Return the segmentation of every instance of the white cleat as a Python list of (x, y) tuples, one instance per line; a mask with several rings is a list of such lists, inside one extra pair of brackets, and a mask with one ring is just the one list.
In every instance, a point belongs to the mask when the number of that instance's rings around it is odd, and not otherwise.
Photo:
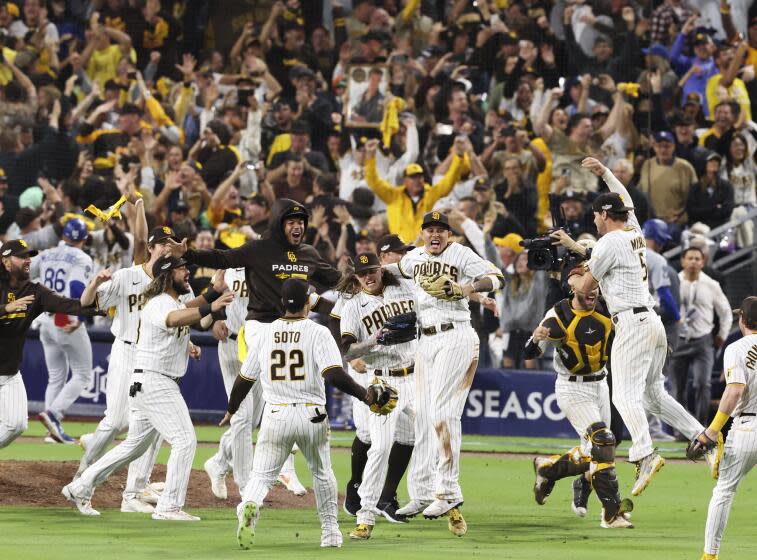
[(212, 458), (209, 458), (204, 464), (204, 469), (210, 480), (211, 486), (211, 490), (215, 497), (221, 500), (226, 500), (228, 497), (227, 489), (225, 480), (226, 476), (226, 473), (221, 471), (215, 464)]
[(176, 521), (191, 522), (200, 521), (201, 518), (187, 513), (182, 510), (176, 511), (154, 511), (152, 514), (152, 519), (163, 521)]
[(86, 452), (89, 446), (94, 435), (93, 433), (86, 433), (88, 434), (83, 434), (79, 439), (79, 444), (82, 449)]
[(333, 532), (323, 532), (322, 534), (320, 547), (323, 548), (333, 547), (340, 548), (343, 543), (343, 536), (338, 530)]
[(413, 517), (424, 511), (425, 508), (429, 506), (432, 502), (430, 501), (415, 500), (411, 500), (410, 502), (401, 508), (396, 511), (397, 514), (406, 516), (407, 517)]
[(295, 471), (281, 472), (278, 477), (278, 481), (282, 483), (288, 490), (298, 496), (302, 496), (306, 494), (307, 490), (299, 481)]
[(636, 473), (636, 480), (631, 492), (632, 496), (638, 496), (645, 490), (655, 475), (665, 464), (664, 460), (657, 452), (652, 452), (641, 460), (637, 462)]
[(75, 495), (70, 488), (69, 484), (62, 489), (62, 495), (70, 502), (74, 504), (82, 515), (94, 517), (95, 516), (100, 516), (100, 513), (92, 507), (90, 499), (80, 496)]
[(153, 505), (147, 503), (140, 500), (136, 498), (132, 497), (133, 498), (124, 498), (122, 499), (120, 511), (124, 513), (153, 513), (154, 509)]
[(436, 499), (427, 507), (423, 511), (423, 516), (428, 519), (435, 519), (444, 515), (452, 509), (461, 506), (464, 502), (454, 500), (452, 501)]
[(164, 483), (151, 483), (147, 485), (140, 495), (138, 499), (141, 501), (154, 506), (157, 505), (159, 499), (162, 493), (164, 487)]

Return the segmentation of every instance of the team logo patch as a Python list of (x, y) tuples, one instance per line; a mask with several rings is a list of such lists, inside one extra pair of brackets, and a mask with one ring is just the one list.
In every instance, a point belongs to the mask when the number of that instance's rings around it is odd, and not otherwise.
[(11, 249), (8, 249), (2, 252), (2, 256), (6, 256), (10, 255), (11, 251)]
[(369, 260), (367, 256), (366, 255), (362, 255), (359, 260), (360, 260), (361, 264), (367, 264)]
[(10, 291), (7, 295), (7, 299), (8, 303), (13, 302), (16, 300), (15, 294), (11, 292)]
[(390, 245), (388, 244), (381, 246), (381, 251), (387, 251), (390, 247)]
[(25, 240), (21, 239), (22, 240), (19, 240), (20, 245), (24, 247), (24, 248), (28, 248), (28, 244)]
[(168, 235), (173, 235), (173, 232), (171, 228), (167, 227), (163, 227), (162, 229), (165, 234)]
[(432, 215), (432, 219), (435, 220), (439, 220), (440, 218), (440, 214), (437, 212), (433, 212)]
[(291, 251), (287, 252), (287, 257), (290, 262), (297, 262), (297, 258), (295, 253)]

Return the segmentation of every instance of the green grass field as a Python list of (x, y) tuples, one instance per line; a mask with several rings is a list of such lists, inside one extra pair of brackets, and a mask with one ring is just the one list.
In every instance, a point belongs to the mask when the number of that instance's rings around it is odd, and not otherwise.
[[(545, 506), (537, 506), (533, 500), (531, 455), (513, 458), (479, 453), (464, 456), (461, 481), (466, 500), (463, 510), (470, 529), (464, 538), (455, 538), (447, 531), (446, 521), (417, 519), (404, 526), (379, 521), (369, 542), (346, 542), (341, 550), (318, 548), (320, 531), (315, 510), (262, 510), (254, 551), (239, 551), (234, 536), (236, 521), (233, 509), (190, 510), (203, 518), (199, 524), (171, 524), (154, 522), (147, 516), (124, 515), (115, 510), (104, 510), (101, 518), (83, 518), (73, 509), (0, 507), (0, 559), (60, 559), (71, 560), (109, 558), (147, 559), (196, 558), (298, 558), (343, 557), (412, 559), (463, 556), (479, 558), (538, 559), (700, 559), (707, 506), (713, 484), (704, 466), (678, 462), (667, 464), (644, 495), (635, 500), (634, 530), (600, 530), (598, 501), (592, 496), (588, 518), (579, 520), (570, 510), (570, 480), (560, 483)], [(738, 491), (720, 557), (724, 559), (757, 559), (757, 535), (751, 514), (757, 509), (757, 482), (748, 476)], [(467, 436), (463, 448), (473, 451), (541, 453), (562, 451), (574, 443), (569, 440), (529, 440)], [(72, 446), (54, 446), (26, 439), (0, 451), (0, 460), (78, 460), (81, 450)], [(344, 450), (334, 450), (333, 461), (340, 488), (348, 478), (349, 454)], [(629, 494), (633, 473), (632, 467), (621, 460), (618, 467), (622, 494)], [(198, 427), (198, 440), (208, 442), (217, 441), (221, 429)], [(197, 469), (215, 451), (209, 446), (199, 446), (194, 464)], [(661, 449), (666, 457), (681, 457), (682, 444), (662, 444)], [(347, 446), (351, 440), (350, 433), (334, 432), (334, 447)], [(340, 521), (345, 538), (355, 522), (340, 510)], [(302, 482), (310, 487), (310, 477), (300, 455), (297, 466)], [(68, 431), (76, 436), (89, 430), (92, 426), (66, 423)], [(41, 428), (33, 424), (27, 435), (41, 436)], [(163, 449), (159, 461), (165, 461), (169, 450)]]

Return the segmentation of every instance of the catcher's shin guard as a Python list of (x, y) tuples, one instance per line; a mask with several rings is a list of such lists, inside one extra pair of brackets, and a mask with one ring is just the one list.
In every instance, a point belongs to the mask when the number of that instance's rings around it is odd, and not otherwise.
[(603, 421), (591, 425), (587, 431), (587, 437), (592, 444), (591, 453), (591, 461), (589, 470), (593, 487), (602, 504), (606, 521), (611, 521), (618, 515), (621, 505), (621, 501), (615, 467), (615, 437)]
[(590, 464), (590, 459), (582, 454), (579, 447), (575, 447), (567, 453), (561, 456), (555, 456), (552, 464), (540, 468), (539, 474), (552, 481), (554, 481), (584, 473), (589, 470)]

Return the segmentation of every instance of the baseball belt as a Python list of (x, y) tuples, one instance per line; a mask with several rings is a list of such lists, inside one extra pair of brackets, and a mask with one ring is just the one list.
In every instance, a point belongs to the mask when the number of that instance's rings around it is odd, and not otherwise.
[(441, 324), (438, 329), (434, 326), (425, 328), (421, 328), (420, 331), (424, 336), (431, 336), (441, 332), (445, 332), (451, 330), (455, 328), (453, 323), (448, 323), (444, 324)]
[(757, 413), (742, 413), (737, 416), (738, 417), (753, 417), (757, 416)]
[[(177, 385), (181, 385), (182, 379), (184, 378), (180, 377), (175, 377), (155, 372), (174, 381)], [(134, 373), (144, 373), (144, 369), (136, 369), (135, 368)]]
[[(650, 310), (646, 307), (635, 307), (631, 309), (631, 310), (633, 314), (647, 313)], [(611, 318), (612, 318), (613, 323), (617, 323), (617, 318), (619, 314), (620, 313), (616, 314), (613, 314)]]
[[(404, 377), (414, 372), (414, 365), (403, 368), (395, 369), (389, 369), (387, 375), (390, 377)], [(379, 377), (385, 375), (384, 370), (376, 369), (378, 370), (374, 370), (374, 375)]]
[(606, 372), (601, 374), (591, 375), (572, 375), (568, 377), (568, 381), (573, 382), (579, 382), (577, 381), (586, 382), (594, 382), (603, 380), (606, 376)]

